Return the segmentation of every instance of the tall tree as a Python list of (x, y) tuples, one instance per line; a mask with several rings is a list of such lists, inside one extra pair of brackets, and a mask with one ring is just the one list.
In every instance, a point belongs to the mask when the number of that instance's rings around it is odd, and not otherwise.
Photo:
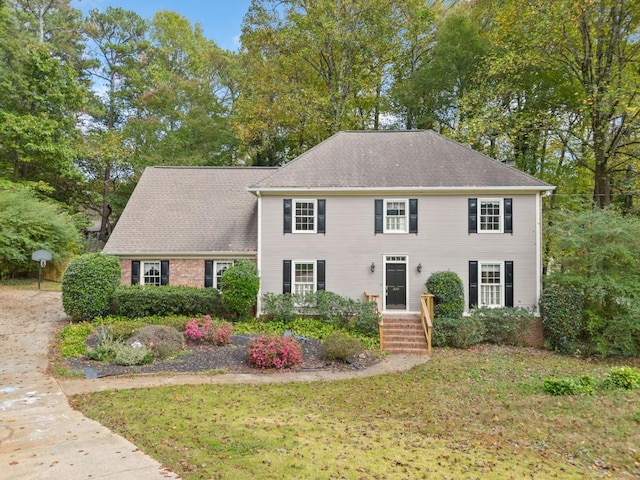
[[(15, 182), (26, 183), (56, 198), (68, 201), (69, 188), (80, 180), (73, 162), (76, 154), (77, 140), (76, 120), (83, 108), (87, 94), (87, 86), (76, 63), (58, 53), (63, 50), (69, 52), (77, 37), (71, 43), (68, 37), (59, 41), (58, 37), (46, 35), (42, 36), (29, 29), (29, 11), (20, 10), (20, 5), (11, 3), (12, 7), (3, 10), (5, 18), (0, 36), (0, 176)], [(45, 24), (47, 29), (54, 29), (61, 25), (53, 22)], [(69, 2), (58, 2), (57, 7), (61, 8)]]
[(243, 26), (241, 54), (246, 75), (241, 79), (236, 122), (241, 140), (253, 147), (254, 163), (277, 164), (290, 158), (314, 145), (336, 131), (346, 129), (374, 128), (378, 126), (391, 73), (390, 68), (400, 50), (401, 43), (398, 35), (400, 19), (394, 2), (379, 0), (284, 0), (253, 0)]
[(100, 93), (96, 94), (92, 116), (85, 128), (94, 134), (87, 137), (88, 145), (95, 145), (95, 137), (105, 136), (103, 144), (110, 149), (95, 149), (94, 154), (83, 159), (84, 172), (92, 181), (92, 188), (99, 193), (100, 201), (98, 206), (91, 204), (85, 206), (97, 212), (101, 217), (100, 238), (105, 241), (111, 231), (111, 223), (110, 219), (113, 209), (110, 203), (114, 184), (118, 179), (118, 173), (133, 171), (129, 167), (132, 158), (125, 153), (130, 150), (123, 145), (114, 145), (114, 139), (121, 138), (120, 134), (132, 112), (133, 104), (132, 79), (136, 78), (146, 62), (146, 52), (148, 45), (146, 38), (148, 27), (147, 22), (134, 12), (110, 7), (103, 12), (92, 10), (85, 22), (84, 31), (90, 42), (89, 56), (95, 60), (90, 72), (94, 79), (94, 83)]
[(173, 164), (196, 165), (224, 165), (235, 162), (235, 140), (230, 124), (229, 117), (235, 98), (234, 85), (229, 83), (230, 73), (234, 59), (234, 54), (222, 50), (212, 41), (206, 39), (199, 25), (192, 26), (187, 19), (175, 13), (163, 11), (155, 15), (150, 26), (150, 47), (147, 51), (146, 66), (131, 85), (134, 96), (135, 115), (128, 122), (127, 135), (134, 139), (138, 165), (160, 164), (169, 161)]

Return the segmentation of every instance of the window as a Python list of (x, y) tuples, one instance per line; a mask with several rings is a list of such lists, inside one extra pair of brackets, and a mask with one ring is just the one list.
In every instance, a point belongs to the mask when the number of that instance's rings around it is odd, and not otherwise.
[(503, 286), (502, 263), (480, 263), (480, 291), (479, 306), (503, 306)]
[(418, 233), (418, 199), (374, 199), (374, 234), (391, 233)]
[(306, 232), (315, 233), (315, 200), (295, 200), (294, 205), (295, 212), (294, 215), (294, 232)]
[(407, 233), (407, 200), (387, 200), (385, 203), (385, 224), (384, 233)]
[(315, 285), (314, 262), (294, 262), (294, 272), (293, 293), (298, 294), (305, 294), (315, 291)]
[(308, 261), (301, 261), (283, 260), (283, 293), (287, 293), (304, 294), (326, 289), (325, 275), (326, 269), (326, 260)]
[(486, 200), (480, 199), (479, 231), (482, 232), (502, 232), (502, 221), (501, 209), (502, 200)]
[(312, 233), (325, 234), (325, 221), (326, 199), (283, 199), (283, 229), (284, 233)]
[(150, 262), (142, 262), (143, 272), (142, 280), (141, 284), (146, 285), (154, 285), (158, 286), (161, 285), (161, 263), (158, 261), (152, 261)]
[(513, 198), (484, 199), (470, 198), (468, 201), (468, 233), (513, 233)]
[(222, 281), (222, 275), (226, 270), (228, 268), (233, 265), (233, 261), (215, 261), (215, 277), (214, 288), (221, 289)]

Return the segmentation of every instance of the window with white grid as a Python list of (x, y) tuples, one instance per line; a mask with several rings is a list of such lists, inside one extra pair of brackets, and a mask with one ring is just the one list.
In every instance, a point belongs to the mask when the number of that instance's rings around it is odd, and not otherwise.
[(160, 261), (147, 261), (142, 263), (142, 268), (143, 274), (141, 283), (145, 285), (152, 285), (161, 286), (161, 265)]
[(487, 263), (483, 264), (480, 264), (480, 293), (479, 306), (503, 306), (503, 282), (502, 263)]
[(298, 294), (302, 294), (310, 293), (315, 291), (315, 262), (295, 262), (294, 264), (293, 293)]
[(408, 222), (407, 217), (407, 200), (387, 200), (385, 203), (385, 226), (384, 233), (407, 233)]
[(294, 232), (303, 232), (314, 233), (316, 230), (316, 200), (294, 200)]
[(222, 281), (222, 274), (234, 263), (231, 261), (215, 261), (215, 281), (214, 288), (221, 289)]
[(479, 225), (478, 232), (502, 232), (502, 201), (499, 199), (480, 199), (479, 202), (480, 210), (479, 217)]

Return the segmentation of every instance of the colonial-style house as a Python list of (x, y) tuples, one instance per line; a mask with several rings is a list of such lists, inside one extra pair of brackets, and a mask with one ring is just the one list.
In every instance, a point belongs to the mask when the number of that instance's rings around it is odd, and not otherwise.
[(552, 186), (431, 131), (341, 131), (280, 168), (147, 167), (103, 252), (120, 257), (123, 283), (164, 284), (217, 287), (223, 270), (238, 258), (256, 261), (261, 276), (261, 294), (291, 292), (300, 293), (324, 289), (349, 297), (363, 299), (364, 292), (379, 296), (383, 313), (420, 312), (420, 297), (431, 272), (453, 270), (464, 280), (467, 310), (475, 305), (537, 307), (541, 286), (541, 241), (542, 195), (552, 190)]

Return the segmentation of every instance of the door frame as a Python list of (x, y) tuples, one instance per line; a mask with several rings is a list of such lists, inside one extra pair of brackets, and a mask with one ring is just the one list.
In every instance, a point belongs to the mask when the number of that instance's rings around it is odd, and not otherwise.
[(409, 256), (406, 254), (383, 254), (383, 293), (382, 297), (383, 303), (382, 308), (385, 313), (387, 310), (387, 280), (386, 276), (387, 266), (388, 263), (405, 264), (405, 309), (397, 309), (389, 310), (389, 312), (405, 312), (409, 311), (409, 273), (408, 269), (409, 261)]

